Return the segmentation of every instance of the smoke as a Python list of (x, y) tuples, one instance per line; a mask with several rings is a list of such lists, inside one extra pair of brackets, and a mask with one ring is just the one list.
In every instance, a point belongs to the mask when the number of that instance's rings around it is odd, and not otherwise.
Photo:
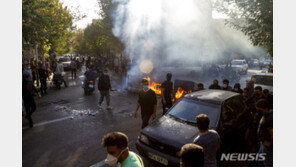
[(238, 54), (245, 57), (249, 57), (265, 53), (262, 49), (252, 46), (244, 34), (225, 26), (223, 20), (216, 20), (212, 18), (212, 8), (209, 0), (113, 0), (117, 5), (112, 15), (114, 25), (113, 30), (114, 35), (120, 39), (125, 45), (125, 54), (132, 58), (134, 65), (129, 73), (138, 72), (141, 62), (148, 60), (152, 61), (154, 68), (166, 66), (173, 66), (178, 65), (187, 66), (195, 66), (202, 63), (217, 62), (231, 56), (233, 54)]

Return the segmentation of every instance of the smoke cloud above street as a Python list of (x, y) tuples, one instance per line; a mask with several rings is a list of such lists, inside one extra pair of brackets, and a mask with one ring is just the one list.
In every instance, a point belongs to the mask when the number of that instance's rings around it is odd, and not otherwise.
[(242, 56), (249, 57), (264, 54), (263, 49), (253, 46), (245, 35), (241, 32), (227, 27), (222, 20), (217, 20), (212, 18), (212, 4), (207, 0), (127, 0), (114, 0), (118, 5), (112, 13), (114, 26), (112, 30), (115, 36), (119, 38), (125, 45), (125, 54), (131, 57), (138, 67), (143, 60), (152, 60), (154, 67), (163, 66), (169, 66), (176, 65), (176, 62), (180, 62), (184, 66), (192, 66), (197, 63), (205, 63), (216, 62), (225, 58), (231, 54), (238, 54)]

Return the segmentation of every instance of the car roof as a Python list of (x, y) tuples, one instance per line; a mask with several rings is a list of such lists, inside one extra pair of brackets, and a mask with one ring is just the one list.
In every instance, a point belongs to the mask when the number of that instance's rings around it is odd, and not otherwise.
[(208, 89), (208, 90), (197, 91), (186, 95), (183, 97), (199, 101), (216, 104), (221, 104), (226, 100), (232, 97), (240, 95), (239, 94), (234, 92), (221, 90), (212, 89)]

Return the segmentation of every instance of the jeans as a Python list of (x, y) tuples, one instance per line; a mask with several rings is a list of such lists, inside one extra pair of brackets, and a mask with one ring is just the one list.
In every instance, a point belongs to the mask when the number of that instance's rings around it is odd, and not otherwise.
[(258, 163), (260, 164), (257, 166), (262, 167), (272, 167), (273, 165), (273, 149), (271, 148), (269, 148), (263, 145), (262, 141), (260, 144), (260, 148), (258, 153), (264, 153), (266, 154), (265, 159), (266, 160), (262, 163)]
[(142, 119), (142, 127), (140, 128), (144, 129), (147, 125), (148, 127), (149, 121), (150, 119), (152, 114), (143, 114), (141, 115)]
[(42, 78), (41, 80), (40, 78), (41, 86), (40, 90), (41, 88), (41, 94), (48, 93), (46, 92), (47, 86), (46, 78)]
[(109, 90), (101, 90), (100, 93), (101, 97), (100, 95), (99, 105), (101, 105), (104, 99), (105, 96), (106, 98), (107, 106), (111, 105), (110, 104), (110, 95)]
[[(166, 100), (166, 104), (163, 103), (163, 102), (162, 100), (163, 107), (163, 114), (164, 116), (167, 111), (168, 108), (169, 110), (172, 106), (172, 101), (170, 100)], [(167, 109), (166, 110), (166, 108), (167, 108)]]
[(73, 80), (74, 76), (76, 79), (76, 70), (77, 72), (76, 67), (75, 69), (71, 69), (71, 72), (72, 76), (71, 74)]

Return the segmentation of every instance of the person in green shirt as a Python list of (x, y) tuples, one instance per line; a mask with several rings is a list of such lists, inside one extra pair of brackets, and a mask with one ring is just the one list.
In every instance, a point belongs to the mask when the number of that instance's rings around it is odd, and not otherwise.
[(113, 165), (117, 163), (118, 167), (144, 167), (143, 162), (140, 156), (139, 156), (135, 153), (131, 151), (129, 151), (128, 144), (128, 138), (124, 133), (118, 132), (112, 132), (105, 135), (102, 140), (102, 145), (107, 148), (108, 155), (107, 156), (105, 160), (105, 163), (109, 165)]

